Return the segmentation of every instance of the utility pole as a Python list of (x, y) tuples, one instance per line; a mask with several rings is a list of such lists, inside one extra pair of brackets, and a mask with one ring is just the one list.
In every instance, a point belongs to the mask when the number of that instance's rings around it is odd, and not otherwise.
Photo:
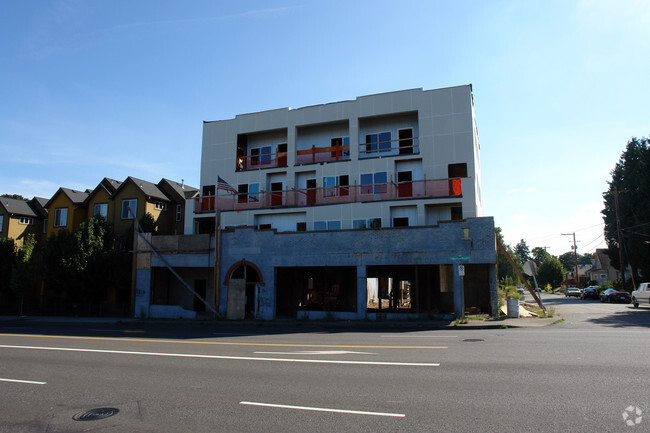
[(573, 241), (574, 245), (573, 246), (575, 262), (575, 269), (576, 287), (580, 286), (579, 282), (578, 261), (577, 252), (577, 248), (575, 236), (575, 232), (567, 234), (562, 233), (564, 234), (561, 235), (569, 236), (573, 236)]
[(615, 190), (610, 193), (614, 195), (615, 205), (616, 220), (617, 228), (617, 232), (620, 268), (623, 287), (625, 287), (625, 266), (623, 260), (623, 254), (622, 233), (620, 224), (619, 207), (619, 202), (618, 197), (620, 193), (627, 192), (627, 190)]

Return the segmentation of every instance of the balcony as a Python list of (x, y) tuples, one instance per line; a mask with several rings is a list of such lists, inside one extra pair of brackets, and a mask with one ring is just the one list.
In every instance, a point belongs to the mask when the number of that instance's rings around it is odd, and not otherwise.
[(377, 134), (378, 138), (374, 141), (365, 142), (360, 144), (360, 158), (365, 158), (387, 156), (411, 154), (419, 154), (419, 141), (418, 137), (412, 137), (397, 139), (382, 139), (382, 134)]
[(235, 211), (284, 207), (303, 207), (307, 206), (391, 200), (406, 198), (449, 198), (462, 196), (462, 185), (460, 177), (452, 179), (445, 179), (399, 182), (390, 182), (374, 184), (314, 188), (277, 191), (264, 191), (246, 194), (227, 194), (215, 196), (206, 196), (195, 198), (194, 213), (200, 213), (214, 212), (216, 203), (221, 211)]
[(243, 171), (268, 168), (285, 167), (287, 166), (287, 152), (277, 152), (275, 153), (268, 153), (251, 156), (239, 156), (237, 162), (237, 171)]
[(296, 160), (297, 165), (313, 164), (317, 163), (337, 161), (350, 159), (350, 148), (349, 144), (345, 145), (337, 145), (326, 147), (317, 147), (313, 145), (311, 149), (299, 150), (297, 151)]

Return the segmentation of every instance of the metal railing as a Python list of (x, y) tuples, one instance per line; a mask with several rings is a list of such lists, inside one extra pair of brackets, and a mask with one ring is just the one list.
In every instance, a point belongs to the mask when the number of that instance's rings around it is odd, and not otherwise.
[(396, 154), (419, 154), (419, 137), (412, 137), (408, 138), (390, 140), (364, 143), (360, 143), (360, 157), (365, 158), (377, 156), (381, 156), (387, 154), (393, 155)]
[(308, 188), (277, 191), (264, 191), (238, 194), (226, 193), (215, 196), (204, 196), (196, 198), (194, 209), (195, 213), (215, 212), (215, 204), (222, 211), (244, 210), (282, 207), (299, 207), (319, 205), (380, 201), (404, 198), (446, 198), (462, 196), (462, 183), (460, 178), (394, 182), (363, 185), (342, 185), (331, 187)]

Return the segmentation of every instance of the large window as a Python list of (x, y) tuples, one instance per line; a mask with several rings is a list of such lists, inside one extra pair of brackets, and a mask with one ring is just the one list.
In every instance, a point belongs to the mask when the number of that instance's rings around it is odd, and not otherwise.
[(259, 183), (254, 183), (250, 184), (238, 184), (238, 203), (253, 203), (259, 201), (259, 196), (260, 188)]
[(94, 205), (93, 215), (96, 216), (101, 216), (105, 219), (107, 219), (108, 211), (108, 204), (106, 203), (98, 203)]
[(54, 223), (54, 227), (63, 227), (67, 226), (67, 217), (68, 209), (66, 208), (56, 208), (55, 210)]
[(128, 199), (122, 201), (121, 219), (133, 219), (137, 212), (137, 199)]
[(387, 172), (378, 172), (376, 173), (361, 174), (360, 179), (360, 194), (372, 194), (387, 193)]
[(0, 233), (4, 232), (3, 231), (4, 223), (4, 215), (0, 215)]
[(370, 134), (366, 134), (366, 153), (370, 153), (390, 151), (391, 149), (391, 132), (380, 132), (382, 133)]
[(341, 196), (349, 196), (349, 175), (342, 175), (340, 176), (329, 176), (323, 178), (323, 187), (324, 185), (323, 195), (324, 197)]
[(181, 221), (182, 219), (182, 211), (183, 209), (181, 204), (177, 204), (176, 207), (176, 221)]

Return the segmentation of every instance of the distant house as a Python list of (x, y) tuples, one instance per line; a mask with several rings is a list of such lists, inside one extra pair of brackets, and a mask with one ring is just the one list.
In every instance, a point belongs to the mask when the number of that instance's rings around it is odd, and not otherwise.
[(164, 234), (177, 235), (184, 234), (186, 203), (189, 199), (193, 212), (194, 198), (199, 196), (199, 189), (187, 185), (163, 178), (158, 184), (158, 188), (164, 192), (171, 199), (170, 210), (158, 222), (158, 229), (159, 233)]
[(14, 239), (17, 248), (21, 246), (25, 237), (29, 234), (34, 234), (38, 240), (41, 240), (44, 233), (44, 228), (47, 222), (47, 211), (44, 206), (46, 199), (36, 197), (28, 201), (5, 197), (0, 197), (0, 238), (5, 238)]
[(61, 230), (65, 230), (72, 231), (87, 219), (87, 208), (85, 202), (89, 195), (90, 191), (79, 191), (61, 187), (44, 206), (48, 209), (47, 236), (49, 237)]
[[(605, 281), (609, 281), (611, 282), (621, 278), (621, 274), (619, 270), (612, 266), (610, 260), (608, 253), (608, 249), (597, 249), (594, 255), (594, 259), (593, 266), (589, 269), (588, 273), (590, 280), (597, 281), (599, 284)], [(628, 277), (631, 273), (631, 269), (626, 270)]]
[(92, 192), (87, 196), (86, 203), (88, 211), (88, 218), (99, 215), (103, 217), (107, 222), (112, 223), (114, 219), (115, 209), (115, 205), (112, 197), (123, 182), (108, 178), (104, 178)]
[(128, 177), (117, 189), (113, 195), (114, 205), (113, 224), (116, 234), (121, 235), (125, 233), (133, 223), (133, 218), (139, 219), (147, 213), (151, 215), (158, 226), (158, 234), (183, 234), (185, 204), (185, 200), (198, 194), (198, 189), (164, 179), (157, 185), (151, 182), (132, 177)]

